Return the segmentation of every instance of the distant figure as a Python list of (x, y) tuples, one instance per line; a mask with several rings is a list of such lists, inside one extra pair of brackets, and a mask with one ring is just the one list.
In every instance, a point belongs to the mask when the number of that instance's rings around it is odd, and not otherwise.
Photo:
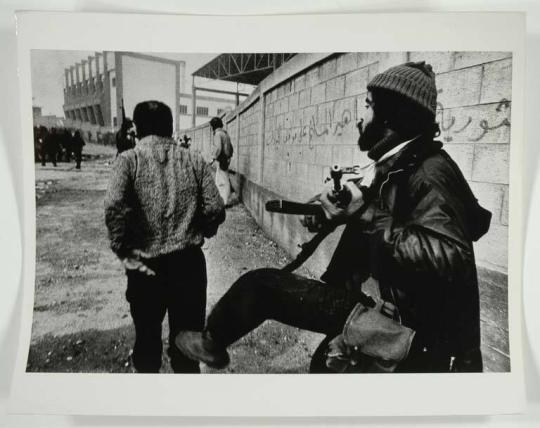
[(71, 142), (71, 148), (73, 152), (75, 158), (76, 164), (76, 169), (80, 169), (81, 167), (82, 155), (83, 146), (85, 145), (84, 139), (83, 139), (79, 130), (76, 130), (72, 137)]
[(136, 143), (135, 131), (134, 128), (133, 121), (127, 118), (122, 121), (120, 129), (116, 134), (115, 139), (116, 137), (117, 156), (121, 153), (127, 150), (134, 148)]
[(36, 162), (40, 160), (40, 138), (39, 127), (35, 126), (33, 128), (34, 154), (34, 162)]
[(211, 118), (210, 125), (214, 133), (213, 152), (213, 158), (212, 162), (216, 161), (217, 163), (215, 181), (221, 196), (226, 206), (229, 202), (231, 188), (228, 170), (233, 153), (233, 147), (229, 135), (223, 128), (223, 123), (221, 119), (217, 117)]
[[(44, 142), (44, 151), (48, 159), (52, 162), (54, 167), (58, 166), (57, 165), (57, 158), (59, 150), (58, 134), (56, 128), (50, 128), (52, 129), (48, 132), (43, 140)], [(45, 166), (45, 155), (42, 159), (42, 165)]]
[(48, 137), (48, 131), (44, 126), (40, 126), (38, 129), (37, 134), (37, 141), (39, 158), (42, 166), (46, 166), (46, 158), (47, 154), (46, 147), (46, 141)]
[(172, 138), (173, 120), (170, 108), (159, 101), (146, 101), (136, 105), (133, 116), (139, 141), (135, 147), (119, 154), (114, 164), (105, 201), (105, 218), (112, 249), (122, 261), (127, 273), (127, 296), (135, 328), (135, 342), (133, 350), (133, 363), (137, 372), (158, 373), (162, 363), (162, 322), (167, 312), (169, 323), (169, 357), (174, 373), (200, 373), (199, 364), (184, 356), (172, 343), (177, 333), (184, 329), (203, 329), (205, 316), (207, 279), (205, 258), (201, 248), (205, 238), (213, 236), (225, 218), (224, 206), (213, 180), (211, 169), (201, 156), (181, 148)]
[(190, 145), (191, 138), (184, 134), (181, 140), (180, 145), (180, 146), (184, 148), (189, 149)]
[(62, 158), (58, 160), (62, 160), (66, 162), (70, 162), (71, 160), (72, 151), (71, 138), (71, 134), (69, 130), (65, 128), (64, 128), (60, 135), (60, 142)]

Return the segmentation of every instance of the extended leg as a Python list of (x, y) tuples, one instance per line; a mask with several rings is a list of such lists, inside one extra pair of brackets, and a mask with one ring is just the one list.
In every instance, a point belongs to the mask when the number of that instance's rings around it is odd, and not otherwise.
[(189, 357), (203, 362), (219, 369), (229, 363), (225, 348), (233, 343), (268, 319), (273, 319), (292, 326), (334, 336), (340, 332), (348, 315), (358, 300), (355, 295), (344, 287), (336, 287), (297, 275), (275, 269), (260, 269), (247, 273), (238, 279), (216, 305), (208, 318), (206, 329), (203, 333), (189, 332), (181, 332), (177, 337), (175, 343)]
[(325, 334), (332, 334), (340, 332), (347, 317), (357, 301), (351, 293), (343, 287), (334, 287), (318, 281), (275, 269), (259, 269), (245, 274), (237, 280), (215, 306), (208, 318), (207, 329), (214, 340), (224, 346), (230, 345), (268, 319), (273, 319), (292, 326)]

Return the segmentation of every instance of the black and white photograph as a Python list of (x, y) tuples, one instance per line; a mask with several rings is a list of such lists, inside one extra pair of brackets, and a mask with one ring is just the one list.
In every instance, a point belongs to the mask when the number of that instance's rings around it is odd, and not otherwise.
[[(521, 293), (523, 85), (522, 19), (518, 14), (458, 14), (408, 15), (410, 25), (423, 23), (415, 34), (399, 27), (399, 15), (344, 15), (247, 17), (23, 13), (18, 18), (24, 172), (24, 279), (23, 310), (12, 401), (15, 411), (78, 414), (177, 416), (360, 416), (486, 414), (518, 411), (523, 402), (523, 362), (521, 350)], [(293, 38), (304, 25), (321, 28), (311, 40)], [(224, 37), (186, 40), (202, 26)], [(503, 23), (514, 30), (503, 36), (496, 31)], [(460, 24), (460, 38), (453, 37), (452, 26)], [(99, 35), (87, 25), (99, 21)], [(385, 33), (382, 22), (396, 29)]]
[(36, 276), (31, 345), (27, 365), (29, 372), (126, 373), (410, 373), (507, 372), (510, 368), (507, 304), (509, 157), (512, 97), (512, 52), (412, 52), (156, 54), (135, 52), (35, 50), (31, 51), (36, 193)]

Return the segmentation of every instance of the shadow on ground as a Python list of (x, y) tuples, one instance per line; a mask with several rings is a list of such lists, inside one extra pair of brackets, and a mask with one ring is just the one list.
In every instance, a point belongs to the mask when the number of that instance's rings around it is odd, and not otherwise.
[[(57, 336), (49, 333), (31, 345), (27, 363), (27, 372), (72, 373), (134, 373), (131, 359), (131, 355), (134, 338), (134, 331), (131, 325), (108, 330), (94, 329)], [(300, 330), (271, 321), (263, 324), (257, 331), (248, 335), (229, 348), (232, 363), (224, 370), (214, 370), (201, 365), (203, 373), (307, 373), (310, 354), (308, 345)], [(162, 373), (171, 373), (167, 355), (165, 351), (169, 342), (164, 338), (164, 350), (162, 358)], [(166, 325), (163, 332), (167, 331)]]
[(64, 372), (87, 373), (132, 373), (132, 368), (130, 358), (130, 352), (134, 337), (134, 333), (131, 325), (104, 331), (95, 329), (59, 336), (48, 334), (31, 346), (27, 364), (27, 372)]

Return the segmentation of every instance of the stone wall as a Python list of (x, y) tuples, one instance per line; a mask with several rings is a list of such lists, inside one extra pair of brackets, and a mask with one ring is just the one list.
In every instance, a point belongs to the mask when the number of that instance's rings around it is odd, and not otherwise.
[[(319, 191), (331, 165), (365, 165), (369, 160), (356, 146), (357, 134), (356, 123), (361, 119), (365, 107), (366, 85), (376, 73), (403, 62), (424, 60), (432, 65), (437, 76), (438, 100), (437, 120), (441, 127), (441, 139), (445, 148), (459, 165), (481, 203), (494, 214), (489, 233), (476, 244), (476, 254), (481, 276), (483, 347), (489, 369), (503, 371), (509, 368), (507, 323), (508, 173), (511, 96), (511, 54), (499, 52), (392, 52), (388, 53), (298, 54), (261, 83), (251, 96), (224, 118), (236, 152), (230, 167), (238, 173), (234, 177), (247, 207), (268, 235), (293, 255), (298, 252), (297, 244), (309, 238), (296, 217), (264, 212), (264, 202), (275, 197), (305, 201)], [(307, 265), (316, 275), (321, 273), (334, 249), (338, 233), (333, 235), (317, 251)], [(191, 133), (194, 147), (208, 157), (211, 144), (211, 135), (207, 124), (186, 132)]]

